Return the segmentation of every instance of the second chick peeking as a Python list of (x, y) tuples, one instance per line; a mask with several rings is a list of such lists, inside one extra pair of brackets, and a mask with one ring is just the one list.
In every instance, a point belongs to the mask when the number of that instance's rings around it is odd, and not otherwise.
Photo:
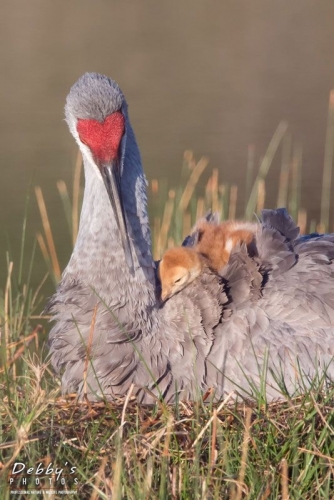
[(199, 221), (194, 229), (198, 232), (198, 239), (196, 243), (193, 247), (177, 247), (169, 249), (165, 252), (159, 265), (159, 275), (161, 283), (161, 298), (163, 302), (184, 288), (200, 275), (205, 265), (219, 274), (228, 262), (231, 252), (237, 245), (246, 244), (248, 252), (251, 256), (256, 253), (256, 243), (255, 238), (258, 225), (254, 223), (239, 221), (226, 221), (219, 224), (203, 221)]

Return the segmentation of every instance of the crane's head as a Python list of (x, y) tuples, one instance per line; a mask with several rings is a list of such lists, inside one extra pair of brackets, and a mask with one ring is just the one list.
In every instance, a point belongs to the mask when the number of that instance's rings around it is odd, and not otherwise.
[(176, 293), (180, 291), (193, 281), (197, 277), (199, 276), (204, 266), (204, 262), (198, 253), (194, 249), (183, 247), (170, 248), (165, 252), (159, 266), (159, 275), (161, 283), (161, 298), (163, 302)]
[(127, 227), (126, 219), (122, 197), (121, 184), (127, 133), (127, 106), (124, 96), (116, 82), (105, 76), (95, 73), (85, 73), (72, 87), (66, 101), (65, 111), (66, 119), (72, 134), (78, 143), (83, 155), (102, 177), (112, 206), (120, 233), (126, 260), (130, 270), (133, 270), (133, 262)]

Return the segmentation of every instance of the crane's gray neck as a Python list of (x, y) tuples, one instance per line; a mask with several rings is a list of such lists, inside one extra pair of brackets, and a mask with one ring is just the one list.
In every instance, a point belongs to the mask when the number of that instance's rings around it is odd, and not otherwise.
[(108, 303), (111, 295), (114, 303), (118, 293), (124, 303), (127, 297), (133, 297), (140, 292), (143, 307), (152, 306), (155, 302), (155, 288), (154, 265), (151, 252), (151, 238), (147, 211), (146, 182), (141, 163), (140, 155), (131, 126), (127, 125), (127, 139), (121, 188), (134, 262), (135, 273), (131, 274), (126, 263), (120, 235), (110, 201), (101, 176), (94, 165), (84, 155), (85, 183), (85, 189), (78, 236), (70, 261), (64, 273), (64, 279), (69, 275), (79, 278), (80, 282), (93, 287), (100, 296)]

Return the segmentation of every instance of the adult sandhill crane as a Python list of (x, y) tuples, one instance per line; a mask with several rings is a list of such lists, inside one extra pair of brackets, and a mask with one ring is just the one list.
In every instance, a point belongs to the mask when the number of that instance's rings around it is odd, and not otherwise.
[[(268, 399), (281, 395), (279, 379), (283, 376), (286, 390), (291, 393), (302, 390), (317, 371), (325, 372), (334, 378), (333, 358), (334, 350), (334, 236), (297, 239), (298, 230), (284, 211), (264, 211), (257, 238), (258, 258), (251, 258), (243, 246), (232, 252), (222, 277), (207, 268), (188, 286), (161, 305), (158, 295), (146, 205), (146, 182), (135, 137), (129, 120), (126, 101), (118, 85), (107, 77), (94, 73), (87, 73), (78, 80), (68, 95), (65, 110), (67, 123), (82, 152), (86, 182), (78, 236), (71, 258), (48, 308), (54, 316), (55, 324), (50, 333), (50, 354), (53, 367), (62, 375), (63, 392), (76, 392), (93, 400), (104, 396), (109, 399), (125, 394), (132, 383), (140, 401), (151, 402), (160, 396), (171, 402), (175, 397), (196, 399), (201, 391), (213, 386), (217, 398), (233, 389), (250, 394), (264, 376), (267, 382), (265, 388)], [(197, 236), (188, 238), (188, 245)]]

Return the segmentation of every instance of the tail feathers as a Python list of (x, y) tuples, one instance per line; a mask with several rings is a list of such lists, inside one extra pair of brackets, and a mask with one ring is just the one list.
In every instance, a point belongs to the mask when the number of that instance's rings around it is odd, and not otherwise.
[(266, 228), (271, 227), (277, 231), (288, 240), (293, 240), (297, 238), (299, 234), (300, 230), (296, 225), (294, 221), (286, 209), (287, 208), (280, 208), (275, 210), (265, 209), (261, 211), (262, 219), (262, 226)]
[(298, 260), (298, 256), (294, 251), (291, 245), (284, 235), (279, 231), (269, 226), (263, 225), (257, 235), (256, 242), (258, 254), (257, 260), (265, 272), (270, 272), (273, 276), (284, 273), (296, 264)]

